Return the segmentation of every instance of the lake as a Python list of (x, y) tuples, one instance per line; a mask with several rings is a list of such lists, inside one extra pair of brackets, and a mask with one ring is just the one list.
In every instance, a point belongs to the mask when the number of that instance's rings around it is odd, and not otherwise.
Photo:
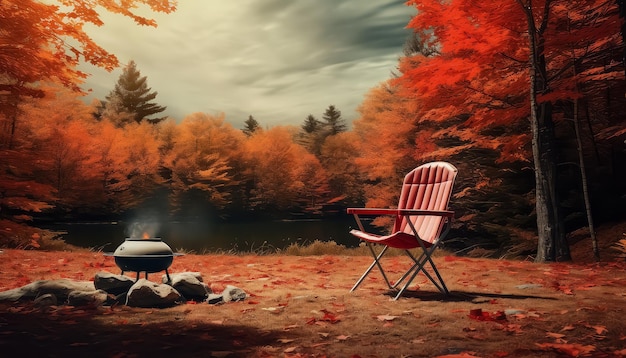
[[(169, 245), (175, 251), (193, 252), (198, 253), (221, 251), (247, 252), (269, 247), (284, 248), (293, 243), (305, 245), (316, 240), (323, 241), (333, 241), (347, 247), (355, 247), (359, 245), (359, 240), (350, 235), (349, 231), (357, 226), (351, 216), (344, 219), (277, 220), (252, 221), (217, 223), (201, 221), (190, 221), (186, 222), (174, 221), (160, 223), (158, 228), (152, 236), (159, 237)], [(92, 223), (58, 223), (44, 226), (48, 229), (66, 232), (63, 238), (67, 243), (81, 247), (92, 248), (107, 252), (112, 251), (129, 236), (129, 223), (119, 222), (96, 222)]]

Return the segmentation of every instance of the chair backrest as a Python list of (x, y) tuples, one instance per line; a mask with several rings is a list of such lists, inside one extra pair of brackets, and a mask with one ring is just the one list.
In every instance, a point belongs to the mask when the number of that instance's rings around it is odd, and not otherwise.
[[(405, 176), (398, 205), (398, 209), (433, 210), (448, 210), (448, 207), (454, 183), (457, 173), (457, 169), (452, 164), (445, 162), (432, 162), (420, 166), (414, 169)], [(445, 218), (438, 216), (421, 215), (423, 216), (411, 216), (410, 218), (418, 232), (421, 239), (431, 243), (438, 239), (440, 233), (445, 223)], [(413, 235), (413, 232), (407, 221), (406, 217), (398, 216), (395, 222), (393, 232), (404, 232)]]

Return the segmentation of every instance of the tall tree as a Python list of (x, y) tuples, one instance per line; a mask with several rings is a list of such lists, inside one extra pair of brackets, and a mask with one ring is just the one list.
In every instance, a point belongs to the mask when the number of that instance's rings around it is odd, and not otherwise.
[[(572, 95), (570, 83), (562, 80), (573, 63), (569, 61), (571, 48), (562, 47), (563, 37), (571, 35), (558, 19), (569, 13), (580, 20), (577, 35), (581, 49), (593, 43), (593, 52), (588, 52), (584, 58), (588, 60), (614, 46), (613, 41), (606, 41), (617, 33), (608, 2), (602, 0), (574, 2), (556, 0), (532, 1), (501, 1), (497, 8), (471, 0), (458, 0), (447, 2), (435, 0), (409, 1), (418, 8), (418, 13), (411, 21), (409, 26), (420, 32), (427, 46), (437, 45), (438, 55), (430, 58), (418, 55), (404, 59), (402, 82), (412, 88), (426, 109), (421, 120), (437, 120), (464, 115), (466, 119), (457, 128), (467, 133), (459, 138), (478, 144), (497, 144), (489, 136), (506, 134), (509, 139), (494, 146), (503, 153), (500, 160), (523, 160), (533, 159), (536, 178), (537, 227), (539, 238), (537, 261), (563, 260), (569, 258), (559, 207), (556, 170), (558, 148), (555, 141), (553, 113), (553, 103)], [(522, 119), (530, 119), (529, 125), (523, 125)], [(525, 148), (531, 149), (531, 155), (527, 157)], [(529, 137), (533, 145), (525, 147)], [(524, 127), (531, 129), (524, 134)], [(580, 56), (577, 61), (584, 61)]]
[(313, 133), (319, 130), (321, 126), (321, 125), (320, 121), (315, 118), (312, 114), (309, 114), (306, 118), (304, 122), (301, 127), (304, 132), (308, 134)]
[(347, 127), (344, 120), (341, 116), (341, 112), (333, 105), (329, 105), (329, 106), (325, 111), (322, 117), (323, 119), (323, 124), (325, 128), (328, 132), (328, 135), (335, 135), (342, 132), (346, 131)]
[(309, 152), (314, 154), (319, 155), (321, 151), (321, 147), (326, 136), (323, 130), (323, 126), (321, 122), (315, 118), (311, 113), (306, 118), (304, 122), (301, 126), (301, 130), (298, 134), (296, 142), (306, 148)]
[[(108, 102), (105, 108), (111, 105), (114, 112), (121, 113), (127, 113), (132, 114), (132, 118), (136, 123), (140, 123), (144, 120), (154, 124), (166, 119), (164, 117), (148, 118), (148, 117), (162, 112), (167, 108), (152, 102), (156, 97), (158, 92), (151, 92), (151, 88), (147, 84), (147, 76), (141, 76), (140, 71), (136, 69), (136, 64), (132, 59), (125, 67), (114, 88), (106, 98)], [(125, 125), (124, 121), (118, 125)]]
[(85, 24), (90, 23), (100, 27), (103, 23), (95, 7), (131, 18), (139, 25), (156, 26), (155, 21), (137, 14), (134, 10), (140, 5), (147, 5), (151, 10), (168, 13), (175, 10), (175, 2), (168, 0), (131, 0), (120, 3), (107, 0), (63, 0), (42, 2), (34, 0), (3, 0), (0, 4), (0, 172), (0, 219), (3, 228), (12, 229), (0, 232), (0, 240), (16, 245), (16, 240), (29, 239), (34, 229), (24, 226), (24, 219), (28, 214), (50, 208), (55, 198), (55, 190), (48, 184), (42, 184), (37, 174), (41, 169), (42, 159), (34, 149), (39, 144), (31, 142), (32, 137), (27, 136), (25, 123), (18, 123), (22, 119), (20, 106), (29, 98), (42, 98), (47, 94), (40, 84), (49, 81), (58, 83), (79, 92), (79, 86), (87, 75), (76, 67), (82, 61), (110, 70), (118, 65), (117, 58), (94, 42), (83, 30)]
[(32, 96), (41, 97), (44, 93), (36, 85), (41, 81), (54, 81), (80, 92), (79, 85), (87, 75), (76, 67), (81, 60), (110, 71), (118, 65), (117, 58), (94, 42), (83, 30), (85, 24), (90, 23), (99, 26), (103, 25), (100, 15), (93, 9), (97, 7), (132, 18), (137, 24), (156, 27), (156, 21), (137, 14), (134, 10), (140, 5), (147, 5), (151, 10), (168, 13), (175, 10), (175, 1), (167, 0), (136, 0), (124, 1), (122, 5), (106, 0), (89, 1), (85, 0), (55, 1), (59, 5), (32, 0), (3, 0), (0, 9), (0, 112), (2, 143), (8, 145), (12, 144), (20, 98)]
[(260, 126), (257, 120), (251, 115), (250, 114), (248, 118), (244, 123), (244, 128), (242, 129), (243, 133), (247, 135), (247, 136), (251, 136), (254, 132), (260, 129)]

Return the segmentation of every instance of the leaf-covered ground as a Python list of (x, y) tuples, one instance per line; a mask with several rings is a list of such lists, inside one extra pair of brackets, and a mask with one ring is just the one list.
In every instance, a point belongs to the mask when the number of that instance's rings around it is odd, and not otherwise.
[[(54, 307), (39, 310), (29, 303), (0, 303), (0, 355), (10, 352), (20, 352), (22, 356), (59, 357), (132, 357), (181, 355), (192, 357), (561, 357), (572, 356), (613, 357), (626, 356), (626, 265), (622, 262), (606, 262), (598, 264), (536, 264), (529, 262), (438, 256), (436, 261), (452, 293), (449, 297), (442, 296), (422, 277), (418, 277), (412, 291), (397, 301), (392, 301), (379, 274), (371, 275), (357, 291), (350, 293), (350, 288), (371, 260), (367, 257), (329, 256), (184, 255), (175, 259), (170, 272), (194, 271), (202, 273), (205, 281), (218, 293), (227, 285), (239, 286), (251, 296), (245, 301), (220, 305), (186, 304), (166, 309), (143, 309), (120, 306), (90, 308)], [(0, 291), (22, 286), (34, 280), (64, 278), (81, 280), (90, 279), (100, 270), (119, 273), (111, 258), (95, 252), (51, 252), (4, 250), (0, 257)], [(393, 273), (400, 274), (409, 262), (403, 257), (392, 257), (386, 262)], [(151, 274), (150, 280), (159, 281), (161, 274)]]

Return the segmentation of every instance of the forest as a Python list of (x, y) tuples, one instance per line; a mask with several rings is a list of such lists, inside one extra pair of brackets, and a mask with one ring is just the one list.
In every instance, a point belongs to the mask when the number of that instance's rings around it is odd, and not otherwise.
[[(394, 207), (403, 175), (421, 163), (434, 160), (450, 161), (460, 170), (451, 204), (456, 213), (452, 246), (488, 250), (496, 257), (534, 255), (539, 262), (568, 260), (567, 234), (586, 227), (592, 239), (594, 226), (624, 221), (626, 198), (626, 97), (624, 31), (625, 4), (619, 0), (500, 0), (496, 2), (469, 0), (410, 0), (405, 3), (418, 11), (406, 26), (413, 30), (393, 76), (369, 90), (358, 110), (359, 117), (348, 125), (333, 104), (320, 108), (320, 114), (302, 114), (302, 125), (266, 127), (251, 115), (243, 128), (233, 128), (224, 114), (190, 113), (180, 120), (157, 117), (165, 109), (134, 62), (123, 65), (125, 70), (107, 97), (86, 104), (79, 84), (89, 75), (76, 69), (81, 60), (110, 70), (121, 65), (115, 56), (93, 42), (82, 30), (82, 24), (100, 22), (97, 13), (86, 0), (62, 1), (60, 6), (29, 0), (7, 0), (0, 7), (0, 247), (37, 248), (48, 233), (36, 227), (39, 221), (55, 219), (73, 220), (119, 218), (144, 206), (161, 205), (173, 216), (193, 215), (196, 208), (223, 220), (241, 220), (252, 217), (329, 216), (344, 215), (349, 206)], [(139, 25), (154, 26), (153, 20), (132, 13), (133, 5), (142, 4), (162, 12), (175, 11), (175, 1), (127, 0), (126, 7), (104, 0), (97, 1), (101, 8), (131, 17)]]

